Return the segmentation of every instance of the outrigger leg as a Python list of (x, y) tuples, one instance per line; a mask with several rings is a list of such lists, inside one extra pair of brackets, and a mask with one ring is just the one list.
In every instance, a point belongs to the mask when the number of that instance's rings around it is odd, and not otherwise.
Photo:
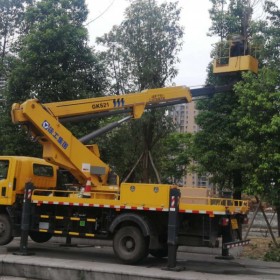
[(185, 267), (183, 267), (177, 266), (176, 261), (177, 252), (178, 244), (178, 222), (179, 203), (181, 194), (179, 190), (175, 188), (170, 190), (169, 214), (168, 221), (168, 262), (167, 267), (162, 268), (165, 270), (177, 271), (181, 271), (185, 269)]
[(31, 182), (27, 182), (25, 186), (22, 215), (21, 222), (21, 231), (20, 248), (19, 252), (15, 252), (14, 254), (17, 255), (21, 255), (25, 256), (32, 255), (35, 253), (32, 253), (28, 252), (28, 238), (30, 226), (31, 210), (31, 200), (32, 192), (34, 188), (33, 184)]
[(228, 243), (232, 241), (231, 234), (231, 227), (229, 223), (228, 225), (223, 227), (222, 230), (222, 254), (219, 256), (214, 257), (217, 259), (231, 260), (235, 258), (231, 255), (230, 255), (228, 246), (227, 245)]

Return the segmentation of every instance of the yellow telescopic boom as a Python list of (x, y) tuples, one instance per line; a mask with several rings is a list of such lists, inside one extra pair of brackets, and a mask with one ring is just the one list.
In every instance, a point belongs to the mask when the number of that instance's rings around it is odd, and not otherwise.
[(190, 90), (185, 86), (167, 88), (151, 89), (138, 93), (102, 97), (42, 104), (37, 99), (30, 99), (21, 104), (17, 103), (13, 104), (11, 113), (13, 123), (27, 126), (28, 130), (31, 134), (33, 138), (37, 139), (43, 146), (43, 158), (50, 162), (68, 170), (77, 178), (79, 182), (84, 184), (89, 176), (94, 186), (102, 191), (104, 186), (108, 186), (108, 180), (110, 169), (99, 157), (98, 148), (89, 149), (74, 136), (67, 128), (63, 126), (62, 121), (67, 118), (73, 118), (94, 115), (117, 112), (130, 114), (132, 118), (136, 119), (141, 117), (145, 109), (165, 106), (183, 103), (188, 103), (192, 101)]

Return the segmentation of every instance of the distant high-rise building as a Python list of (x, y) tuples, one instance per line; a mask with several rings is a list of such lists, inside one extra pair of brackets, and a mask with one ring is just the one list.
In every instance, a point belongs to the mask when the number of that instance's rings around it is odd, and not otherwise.
[[(198, 112), (195, 106), (195, 102), (194, 102), (189, 103), (175, 106), (172, 112), (171, 112), (174, 123), (177, 125), (177, 131), (183, 133), (195, 133), (199, 131), (200, 130), (199, 126), (195, 123), (195, 118)], [(181, 183), (185, 186), (194, 187), (209, 187), (211, 186), (207, 177), (208, 176), (199, 176), (195, 173), (189, 173), (183, 178)]]

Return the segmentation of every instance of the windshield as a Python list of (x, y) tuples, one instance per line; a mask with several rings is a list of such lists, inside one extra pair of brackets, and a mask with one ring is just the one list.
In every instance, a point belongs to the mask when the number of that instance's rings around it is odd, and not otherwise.
[(7, 160), (0, 160), (0, 180), (7, 179), (9, 165), (9, 161)]

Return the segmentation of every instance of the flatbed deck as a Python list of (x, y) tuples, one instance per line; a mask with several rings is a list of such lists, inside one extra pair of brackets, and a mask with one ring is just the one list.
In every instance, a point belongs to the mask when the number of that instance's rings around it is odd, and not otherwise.
[[(132, 203), (128, 199), (126, 202), (123, 198), (118, 199), (118, 195), (112, 195), (117, 198), (113, 199), (98, 198), (96, 195), (103, 195), (99, 191), (98, 193), (92, 192), (91, 198), (86, 198), (80, 197), (80, 193), (75, 191), (70, 192), (60, 191), (45, 191), (34, 189), (31, 202), (38, 205), (43, 204), (64, 205), (90, 207), (111, 208), (118, 210), (126, 209), (129, 210), (156, 211), (168, 212), (170, 210), (168, 197), (163, 200), (155, 200), (154, 202), (147, 204), (135, 202), (132, 197)], [(179, 212), (182, 213), (217, 215), (236, 214), (236, 213), (245, 214), (249, 212), (248, 201), (222, 198), (206, 198), (207, 203), (200, 204), (190, 203), (179, 203)], [(68, 196), (60, 196), (65, 193)], [(202, 197), (197, 197), (198, 201)], [(107, 194), (105, 192), (103, 196)], [(188, 198), (187, 196), (182, 198)]]

